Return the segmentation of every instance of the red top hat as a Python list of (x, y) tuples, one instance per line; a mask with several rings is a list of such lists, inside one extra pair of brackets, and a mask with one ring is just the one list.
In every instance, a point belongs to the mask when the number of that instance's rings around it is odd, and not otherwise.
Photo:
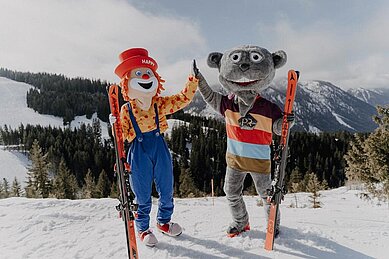
[(115, 73), (121, 78), (128, 72), (135, 68), (141, 67), (145, 67), (150, 68), (155, 73), (158, 67), (158, 66), (155, 60), (152, 58), (148, 56), (148, 52), (146, 49), (142, 48), (133, 48), (126, 50), (119, 55), (119, 58), (121, 62), (115, 69)]

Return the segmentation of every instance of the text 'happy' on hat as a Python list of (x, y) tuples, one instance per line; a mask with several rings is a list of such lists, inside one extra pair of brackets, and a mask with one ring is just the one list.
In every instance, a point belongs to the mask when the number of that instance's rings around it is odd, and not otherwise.
[(119, 55), (119, 58), (121, 63), (116, 67), (115, 72), (120, 78), (123, 78), (125, 74), (135, 68), (144, 67), (150, 68), (155, 73), (158, 67), (158, 66), (155, 60), (152, 58), (148, 56), (148, 52), (146, 49), (142, 48), (133, 48), (126, 50)]

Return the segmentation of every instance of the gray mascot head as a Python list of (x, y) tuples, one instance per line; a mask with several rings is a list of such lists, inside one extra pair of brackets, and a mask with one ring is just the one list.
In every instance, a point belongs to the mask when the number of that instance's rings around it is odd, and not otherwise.
[(244, 45), (227, 51), (224, 54), (216, 52), (209, 54), (207, 62), (210, 67), (219, 69), (219, 81), (225, 89), (234, 94), (246, 105), (251, 105), (252, 97), (260, 93), (269, 86), (275, 75), (275, 70), (281, 67), (286, 63), (287, 57), (286, 53), (281, 50), (271, 54), (267, 49), (256, 46)]

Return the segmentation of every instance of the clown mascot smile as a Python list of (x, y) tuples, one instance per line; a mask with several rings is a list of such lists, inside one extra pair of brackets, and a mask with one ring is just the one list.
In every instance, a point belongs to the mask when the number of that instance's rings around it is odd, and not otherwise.
[[(180, 93), (172, 96), (163, 97), (159, 96), (163, 88), (163, 81), (157, 72), (158, 65), (156, 61), (148, 55), (148, 50), (141, 48), (131, 48), (120, 54), (120, 64), (116, 67), (115, 72), (121, 80), (120, 86), (123, 97), (127, 103), (121, 107), (120, 118), (122, 124), (123, 138), (130, 143), (127, 160), (131, 168), (130, 182), (139, 206), (137, 212), (136, 225), (140, 240), (148, 246), (155, 246), (158, 240), (149, 228), (150, 216), (152, 201), (151, 197), (153, 180), (159, 196), (157, 219), (157, 229), (163, 233), (172, 236), (179, 236), (183, 231), (179, 224), (170, 222), (174, 207), (173, 198), (173, 175), (172, 158), (162, 134), (168, 128), (166, 116), (186, 107), (192, 99), (197, 89), (198, 80), (192, 76), (189, 77), (185, 87)], [(116, 118), (111, 115), (110, 120), (113, 124)]]

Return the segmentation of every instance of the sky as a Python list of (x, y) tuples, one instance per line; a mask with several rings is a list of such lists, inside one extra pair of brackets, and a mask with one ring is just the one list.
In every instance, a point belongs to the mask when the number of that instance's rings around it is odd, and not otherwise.
[(168, 1), (150, 0), (146, 1), (126, 0), (0, 0), (0, 67), (21, 71), (58, 73), (71, 77), (82, 77), (120, 82), (113, 71), (119, 63), (118, 56), (123, 50), (134, 47), (144, 47), (158, 63), (159, 67), (158, 71), (165, 80), (166, 95), (176, 93), (183, 87), (187, 76), (190, 72), (192, 59), (196, 59), (199, 67), (210, 84), (218, 83), (217, 70), (206, 67), (206, 58), (210, 52), (224, 52), (231, 48), (246, 44), (256, 45), (267, 48), (271, 52), (282, 50), (286, 51), (288, 58), (286, 65), (277, 71), (276, 77), (286, 76), (287, 70), (293, 69), (301, 71), (301, 80), (321, 80), (328, 81), (344, 89), (361, 87), (368, 88), (389, 88), (389, 15), (389, 1), (382, 0), (368, 1), (356, 0), (352, 1), (338, 0), (323, 1), (295, 0), (286, 1), (230, 0), (174, 0)]

